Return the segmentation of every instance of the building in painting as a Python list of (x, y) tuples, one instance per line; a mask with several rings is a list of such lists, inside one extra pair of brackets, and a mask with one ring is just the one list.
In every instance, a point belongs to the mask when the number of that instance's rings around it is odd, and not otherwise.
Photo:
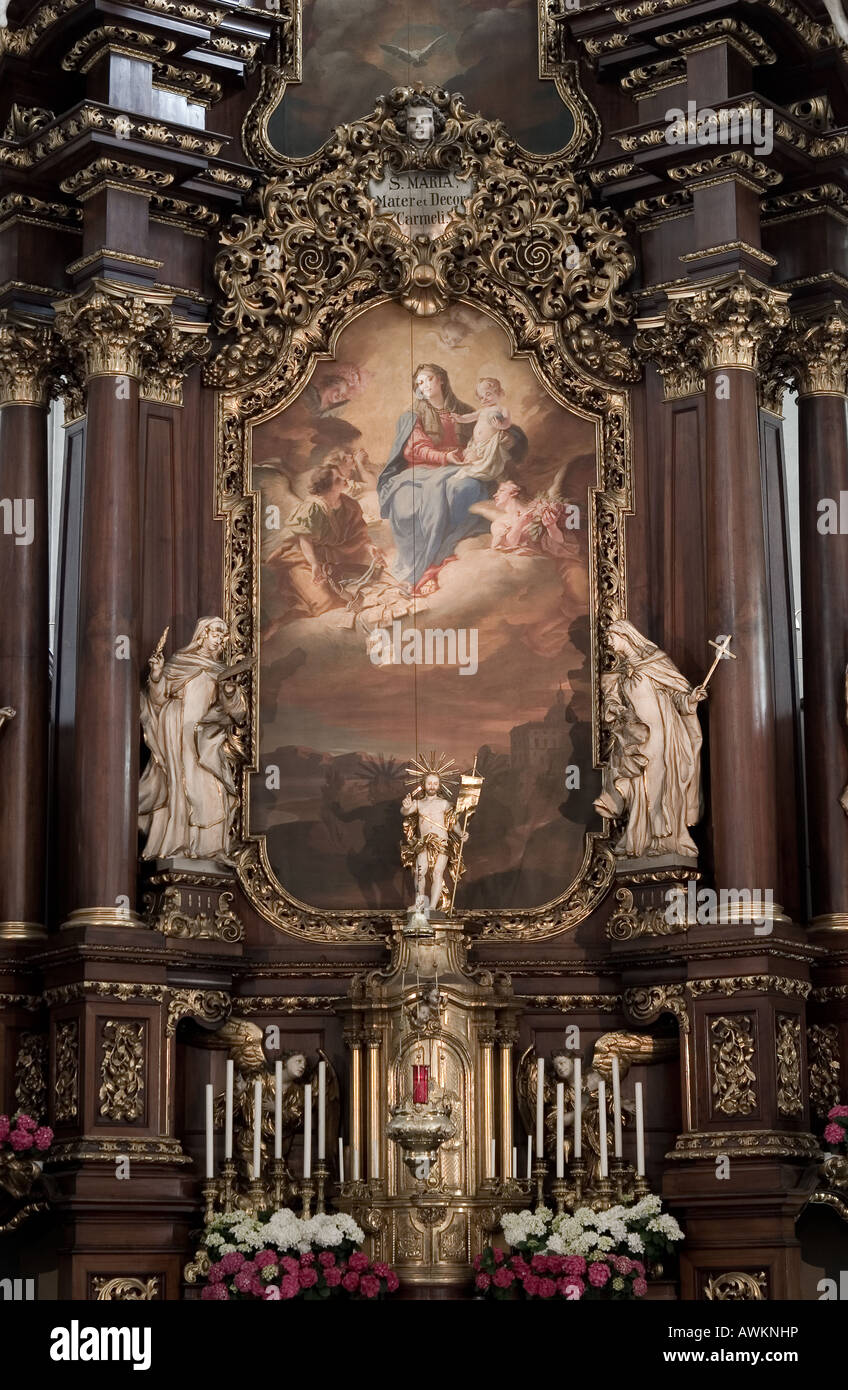
[[(844, 1267), (848, 1221), (848, 855), (845, 619), (848, 553), (839, 510), (848, 474), (848, 57), (842, 0), (665, 0), (657, 4), (520, 0), (127, 1), (8, 0), (0, 40), (0, 1280), (36, 1280), (39, 1300), (134, 1301), (278, 1297), (275, 1272), (294, 1246), (348, 1236), (361, 1251), (333, 1296), (467, 1300), (491, 1245), (517, 1243), (526, 1211), (625, 1208), (671, 1216), (662, 1267), (611, 1269), (616, 1295), (684, 1302), (817, 1300)], [(251, 1274), (219, 1265), (236, 1211), (252, 1213), (271, 1260)], [(580, 505), (580, 529), (558, 528), (564, 501)]]

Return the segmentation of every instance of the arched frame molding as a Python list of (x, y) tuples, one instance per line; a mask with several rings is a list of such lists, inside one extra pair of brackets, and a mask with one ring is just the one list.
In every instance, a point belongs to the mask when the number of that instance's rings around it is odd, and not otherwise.
[[(253, 210), (232, 219), (216, 262), (220, 348), (205, 377), (219, 392), (216, 473), (218, 512), (225, 525), (225, 616), (232, 631), (231, 662), (236, 663), (258, 651), (259, 497), (251, 488), (251, 429), (291, 403), (305, 387), (318, 362), (332, 358), (342, 329), (372, 307), (394, 300), (416, 315), (428, 316), (453, 303), (465, 303), (489, 315), (507, 333), (514, 356), (526, 359), (551, 398), (595, 425), (598, 471), (590, 502), (590, 616), (592, 639), (593, 758), (601, 762), (600, 674), (610, 659), (605, 637), (610, 622), (627, 612), (624, 529), (631, 506), (631, 438), (629, 386), (639, 374), (628, 349), (613, 332), (631, 321), (633, 306), (623, 290), (635, 260), (613, 210), (592, 205), (589, 194), (560, 159), (528, 157), (502, 126), (467, 111), (460, 95), (424, 91), (438, 113), (439, 134), (423, 151), (406, 140), (403, 112), (415, 88), (397, 88), (365, 119), (338, 128), (315, 157), (264, 181)], [(382, 939), (402, 915), (368, 910), (343, 913), (310, 907), (290, 895), (271, 870), (264, 837), (250, 833), (249, 777), (257, 768), (260, 664), (241, 675), (250, 710), (239, 822), (238, 878), (252, 905), (286, 934), (318, 941)], [(539, 940), (573, 928), (600, 904), (611, 882), (615, 866), (610, 833), (586, 832), (583, 861), (574, 880), (557, 899), (537, 909), (459, 913), (470, 932), (491, 938)], [(389, 167), (395, 172), (433, 170), (473, 181), (475, 190), (437, 238), (407, 237), (392, 215), (382, 214), (367, 190)]]

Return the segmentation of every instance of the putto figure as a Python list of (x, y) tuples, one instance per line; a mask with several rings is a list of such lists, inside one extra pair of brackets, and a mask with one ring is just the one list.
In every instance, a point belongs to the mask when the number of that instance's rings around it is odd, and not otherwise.
[(397, 115), (396, 124), (414, 146), (423, 149), (435, 139), (436, 134), (445, 127), (445, 117), (426, 97), (414, 95)]
[(706, 696), (706, 682), (693, 688), (665, 653), (624, 619), (610, 624), (609, 641), (616, 658), (615, 668), (602, 677), (602, 716), (612, 738), (609, 761), (603, 772), (602, 794), (594, 804), (596, 811), (612, 819), (627, 814), (627, 826), (615, 848), (616, 855), (634, 858), (668, 855), (695, 857), (698, 850), (687, 829), (698, 822), (701, 812), (700, 753), (702, 738), (696, 707)]
[(148, 860), (181, 856), (228, 862), (238, 798), (236, 775), (243, 756), (236, 728), (246, 719), (246, 701), (234, 678), (244, 667), (227, 668), (220, 659), (229, 635), (227, 624), (219, 617), (200, 618), (189, 644), (164, 662), (163, 652), (167, 629), (150, 660), (148, 683), (141, 700), (141, 723), (151, 759), (142, 777), (139, 790), (139, 827), (147, 839), (141, 855)]
[[(452, 907), (457, 883), (462, 872), (462, 846), (468, 837), (465, 826), (477, 803), (482, 780), (472, 775), (462, 777), (462, 793), (454, 804), (451, 787), (458, 777), (453, 761), (444, 757), (438, 760), (433, 753), (429, 759), (417, 758), (406, 774), (417, 783), (401, 803), (404, 839), (401, 846), (401, 860), (404, 867), (413, 869), (416, 900), (423, 898), (429, 902), (430, 910), (446, 911)], [(464, 820), (460, 828), (459, 817), (464, 811)]]

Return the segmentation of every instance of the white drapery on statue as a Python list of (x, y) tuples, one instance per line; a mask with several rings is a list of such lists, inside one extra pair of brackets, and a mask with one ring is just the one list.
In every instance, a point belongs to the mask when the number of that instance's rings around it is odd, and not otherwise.
[(626, 830), (614, 849), (618, 855), (636, 858), (665, 855), (695, 856), (697, 848), (688, 830), (702, 815), (700, 772), (701, 731), (696, 710), (705, 693), (700, 686), (693, 689), (668, 656), (626, 620), (615, 620), (610, 626), (610, 643), (617, 657), (616, 669), (602, 677), (603, 718), (611, 733), (612, 745), (608, 767), (604, 768), (601, 796), (594, 806), (604, 816), (614, 818), (628, 812)]
[(151, 657), (149, 682), (141, 697), (141, 721), (151, 760), (142, 777), (139, 792), (139, 826), (146, 837), (143, 858), (157, 859), (181, 856), (203, 859), (227, 859), (234, 819), (238, 803), (237, 774), (241, 754), (232, 739), (233, 726), (243, 722), (246, 712), (244, 697), (232, 679), (222, 679), (227, 669), (219, 659), (229, 632), (222, 618), (207, 617), (198, 621), (190, 643), (164, 663), (161, 656)]

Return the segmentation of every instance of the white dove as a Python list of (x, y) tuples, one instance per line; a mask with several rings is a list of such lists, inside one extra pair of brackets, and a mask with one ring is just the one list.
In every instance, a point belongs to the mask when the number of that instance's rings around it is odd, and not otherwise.
[(420, 49), (407, 50), (392, 44), (381, 44), (380, 47), (387, 53), (414, 67), (421, 67), (427, 64), (429, 56), (435, 47), (448, 37), (447, 33), (442, 33), (425, 47)]

